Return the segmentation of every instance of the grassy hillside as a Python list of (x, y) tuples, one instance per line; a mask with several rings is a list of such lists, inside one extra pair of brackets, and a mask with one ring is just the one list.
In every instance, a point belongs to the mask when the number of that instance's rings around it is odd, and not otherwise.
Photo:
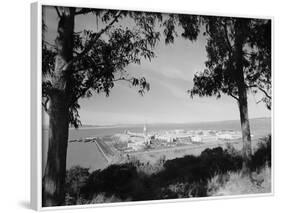
[(245, 176), (241, 175), (242, 161), (241, 153), (230, 146), (224, 149), (220, 147), (211, 149), (206, 149), (198, 156), (188, 155), (184, 157), (171, 160), (160, 159), (155, 164), (143, 163), (133, 160), (120, 165), (112, 165), (103, 170), (98, 170), (91, 173), (86, 169), (76, 167), (69, 170), (66, 178), (67, 186), (66, 190), (67, 194), (67, 205), (111, 202), (136, 201), (166, 199), (198, 197), (243, 194), (264, 193), (271, 192), (271, 137), (269, 136), (260, 141), (259, 146), (254, 153), (251, 165), (251, 176)]

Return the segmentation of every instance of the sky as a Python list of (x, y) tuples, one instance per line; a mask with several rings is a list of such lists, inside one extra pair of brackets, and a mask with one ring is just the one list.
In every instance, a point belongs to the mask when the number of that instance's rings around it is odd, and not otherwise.
[[(214, 97), (194, 97), (193, 99), (187, 94), (187, 90), (192, 88), (193, 84), (192, 80), (195, 73), (204, 70), (204, 63), (207, 59), (205, 47), (206, 43), (206, 39), (201, 33), (196, 41), (192, 42), (180, 37), (175, 38), (174, 44), (166, 45), (162, 37), (155, 49), (156, 57), (150, 61), (142, 59), (141, 65), (131, 64), (125, 69), (134, 76), (144, 76), (150, 84), (150, 90), (142, 96), (138, 94), (137, 88), (131, 86), (125, 82), (117, 82), (108, 97), (103, 94), (95, 94), (90, 98), (80, 99), (79, 102), (81, 108), (79, 112), (82, 124), (93, 125), (129, 124), (144, 123), (183, 123), (226, 120), (239, 120), (239, 114), (237, 101), (229, 96), (223, 95), (219, 100)], [(45, 8), (44, 12), (45, 22), (47, 29), (45, 38), (48, 42), (53, 44), (56, 37), (56, 31), (58, 20), (57, 14), (53, 8)], [(249, 92), (248, 98), (249, 112), (249, 118), (266, 117), (270, 117), (270, 111), (268, 111), (263, 103), (256, 104), (258, 98)], [(84, 29), (97, 29), (96, 18), (93, 14), (80, 16), (75, 19), (75, 31), (78, 32)], [(117, 23), (125, 27), (132, 25), (127, 21)], [(48, 117), (44, 112), (43, 119), (43, 123), (48, 125)], [(180, 29), (177, 30), (180, 36)], [(98, 27), (102, 27), (101, 23)]]

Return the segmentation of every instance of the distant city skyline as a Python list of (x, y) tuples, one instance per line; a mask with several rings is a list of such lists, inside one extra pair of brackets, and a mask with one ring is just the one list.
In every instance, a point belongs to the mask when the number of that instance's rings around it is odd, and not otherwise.
[[(79, 113), (82, 124), (91, 125), (137, 124), (142, 123), (186, 123), (210, 121), (233, 120), (239, 120), (239, 112), (236, 100), (228, 96), (224, 95), (219, 99), (215, 97), (194, 97), (192, 100), (187, 93), (187, 90), (192, 88), (193, 84), (192, 80), (195, 73), (204, 70), (204, 64), (207, 59), (205, 47), (206, 39), (201, 33), (196, 42), (191, 42), (180, 37), (180, 31), (177, 29), (179, 36), (175, 40), (174, 44), (166, 45), (164, 41), (163, 36), (155, 49), (156, 57), (150, 61), (142, 60), (141, 65), (130, 64), (126, 70), (133, 76), (144, 76), (150, 84), (150, 91), (141, 96), (137, 92), (137, 88), (131, 87), (125, 82), (117, 82), (108, 97), (103, 94), (94, 94), (91, 98), (87, 98), (79, 100), (80, 108)], [(270, 117), (271, 113), (263, 103), (256, 104), (260, 96), (249, 93), (248, 97), (249, 113), (249, 118), (266, 117)], [(47, 27), (45, 38), (48, 42), (53, 43), (56, 36), (57, 20), (57, 15), (54, 9), (47, 8), (44, 14)], [(97, 28), (94, 15), (86, 15), (80, 16), (75, 20), (75, 30), (85, 29), (93, 29)], [(43, 124), (48, 125), (48, 117), (45, 112), (43, 115)], [(126, 26), (126, 22), (122, 21), (118, 24)], [(131, 23), (128, 22), (127, 26), (131, 27)]]

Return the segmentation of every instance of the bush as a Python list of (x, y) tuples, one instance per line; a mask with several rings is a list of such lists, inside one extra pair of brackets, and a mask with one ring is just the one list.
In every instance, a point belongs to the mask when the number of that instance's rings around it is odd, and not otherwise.
[[(196, 156), (188, 155), (184, 157), (166, 161), (165, 158), (161, 158), (156, 164), (144, 164), (137, 160), (133, 160), (129, 162), (119, 165), (112, 165), (103, 170), (97, 170), (90, 174), (87, 169), (77, 167), (73, 168), (67, 172), (66, 188), (67, 196), (66, 200), (71, 204), (83, 204), (104, 202), (135, 201), (162, 199), (168, 199), (186, 197), (200, 197), (213, 195), (217, 195), (223, 192), (234, 190), (235, 181), (242, 182), (237, 186), (237, 193), (242, 193), (243, 186), (254, 187), (249, 183), (253, 181), (240, 177), (240, 171), (242, 167), (242, 158), (240, 153), (228, 146), (225, 150), (220, 147), (211, 149), (205, 149), (200, 156)], [(262, 140), (252, 159), (252, 171), (259, 175), (268, 161), (269, 168), (271, 164), (271, 153), (270, 136)], [(263, 180), (265, 184), (267, 176)], [(252, 191), (260, 191), (253, 188)]]
[(86, 198), (91, 199), (92, 195), (95, 193), (105, 192), (105, 196), (109, 196), (113, 194), (117, 194), (120, 198), (124, 199), (128, 197), (126, 195), (129, 190), (130, 190), (130, 186), (132, 181), (137, 179), (138, 177), (136, 169), (132, 164), (125, 164), (121, 165), (112, 165), (102, 171), (98, 170), (92, 173), (88, 179), (87, 184), (82, 188), (82, 192), (86, 195)]
[(166, 162), (165, 158), (165, 154), (164, 156), (161, 156), (156, 162), (152, 164), (149, 162), (144, 163), (139, 161), (135, 156), (130, 156), (130, 158), (127, 163), (131, 163), (132, 165), (136, 167), (138, 173), (143, 173), (147, 175), (151, 175), (159, 172), (164, 169), (164, 163)]
[(163, 187), (161, 192), (160, 199), (164, 199), (181, 198), (199, 197), (203, 197), (206, 196), (206, 186), (205, 182), (199, 181), (198, 182), (188, 183), (178, 183), (172, 184), (166, 187)]
[(182, 182), (195, 182), (200, 181), (204, 182), (215, 174), (218, 173), (223, 173), (227, 171), (235, 171), (242, 168), (242, 160), (241, 156), (232, 156), (220, 147), (219, 148), (209, 149), (204, 150), (199, 157), (189, 155), (182, 158), (179, 158), (167, 161), (164, 165), (164, 170), (160, 171), (156, 176), (159, 181), (163, 183), (167, 182), (169, 183)]
[(268, 135), (268, 136), (261, 139), (258, 144), (257, 149), (254, 153), (252, 157), (251, 169), (254, 171), (263, 168), (267, 163), (270, 168), (271, 166), (271, 135)]
[(271, 192), (271, 168), (265, 165), (259, 172), (253, 172), (252, 177), (243, 175), (241, 172), (229, 172), (225, 174), (217, 175), (210, 179), (208, 183), (207, 196), (216, 196), (235, 195), (250, 194), (263, 193), (267, 193)]
[(86, 183), (89, 177), (89, 169), (78, 167), (80, 166), (75, 166), (77, 167), (73, 167), (66, 172), (66, 181), (65, 185), (66, 189), (65, 188), (66, 194), (66, 203), (67, 205), (71, 205), (76, 204), (77, 199), (80, 197), (80, 190)]
[(155, 199), (156, 195), (154, 191), (154, 187), (153, 180), (147, 175), (143, 173), (138, 173), (136, 167), (131, 163), (120, 165), (112, 165), (105, 169), (101, 171), (99, 170), (92, 173), (88, 179), (87, 184), (83, 186), (81, 190), (83, 197), (87, 199), (91, 199), (93, 194), (102, 193), (108, 197), (115, 195), (118, 199), (127, 200), (148, 200)]

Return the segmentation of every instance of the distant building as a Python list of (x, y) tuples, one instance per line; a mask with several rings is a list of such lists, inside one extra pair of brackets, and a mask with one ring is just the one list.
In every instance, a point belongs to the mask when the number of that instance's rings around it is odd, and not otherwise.
[(144, 125), (143, 131), (144, 143), (144, 144), (149, 145), (151, 144), (151, 140), (150, 136), (148, 136), (147, 132), (147, 128), (145, 123)]
[(166, 134), (161, 135), (157, 135), (155, 138), (159, 140), (162, 140), (170, 143), (174, 141), (175, 139), (172, 134), (164, 133)]
[(202, 138), (198, 136), (192, 136), (191, 139), (192, 142), (202, 142)]

